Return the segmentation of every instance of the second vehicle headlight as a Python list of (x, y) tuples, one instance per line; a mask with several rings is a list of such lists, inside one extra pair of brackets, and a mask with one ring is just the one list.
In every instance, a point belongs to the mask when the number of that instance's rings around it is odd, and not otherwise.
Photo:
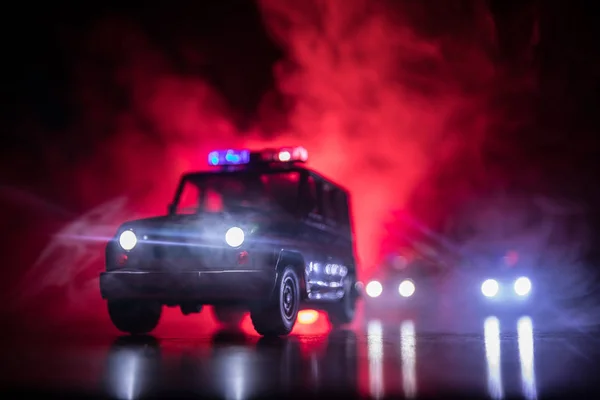
[(404, 280), (399, 286), (398, 290), (399, 294), (403, 297), (408, 297), (412, 296), (415, 292), (416, 288), (414, 283), (412, 281), (408, 280)]
[(486, 279), (481, 286), (481, 290), (484, 296), (489, 297), (493, 297), (497, 295), (499, 291), (499, 285), (497, 281), (493, 279)]
[(514, 285), (514, 289), (517, 295), (522, 296), (528, 295), (531, 290), (532, 286), (532, 285), (530, 280), (526, 277), (520, 277), (515, 281)]
[(370, 282), (366, 285), (366, 289), (365, 289), (368, 296), (374, 298), (379, 296), (382, 294), (383, 288), (382, 284), (378, 281), (375, 280)]

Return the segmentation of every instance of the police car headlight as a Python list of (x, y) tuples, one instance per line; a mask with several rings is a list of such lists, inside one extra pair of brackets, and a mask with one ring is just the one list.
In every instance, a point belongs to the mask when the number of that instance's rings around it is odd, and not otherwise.
[(122, 248), (127, 251), (131, 250), (132, 249), (136, 246), (137, 242), (137, 238), (134, 232), (130, 230), (125, 230), (127, 231), (122, 232), (119, 237), (119, 243)]
[(403, 297), (408, 297), (412, 296), (415, 292), (416, 288), (413, 282), (409, 280), (404, 280), (399, 286), (398, 290), (399, 294)]
[(526, 296), (531, 290), (532, 285), (530, 280), (526, 277), (520, 277), (515, 281), (514, 286), (514, 290), (517, 295), (522, 296)]
[(383, 288), (380, 282), (376, 281), (370, 281), (366, 286), (365, 290), (368, 296), (374, 298), (379, 296), (382, 294)]
[(228, 229), (225, 235), (225, 240), (228, 245), (232, 247), (238, 247), (242, 245), (245, 239), (245, 235), (243, 230), (241, 228), (237, 227), (233, 227), (229, 229)]
[(489, 297), (493, 297), (497, 295), (499, 291), (499, 285), (497, 281), (493, 279), (489, 279), (485, 281), (484, 281), (481, 287), (481, 290), (484, 296)]

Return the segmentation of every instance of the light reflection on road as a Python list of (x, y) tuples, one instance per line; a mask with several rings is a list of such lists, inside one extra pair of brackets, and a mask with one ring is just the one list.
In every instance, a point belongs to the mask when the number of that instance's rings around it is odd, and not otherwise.
[[(189, 358), (187, 371), (194, 371), (195, 376), (181, 380), (192, 385), (191, 392), (200, 391), (235, 400), (239, 400), (277, 390), (292, 393), (299, 388), (308, 389), (315, 393), (329, 390), (337, 384), (336, 389), (349, 389), (364, 377), (367, 384), (363, 393), (375, 398), (382, 398), (400, 390), (405, 398), (413, 398), (432, 390), (440, 390), (446, 382), (458, 382), (468, 376), (468, 384), (473, 391), (480, 381), (491, 399), (502, 399), (508, 395), (520, 395), (529, 400), (537, 400), (537, 393), (534, 354), (533, 322), (529, 317), (505, 321), (491, 315), (483, 321), (483, 333), (476, 336), (448, 336), (420, 333), (418, 321), (407, 320), (393, 327), (376, 320), (367, 322), (365, 340), (355, 340), (362, 335), (351, 331), (332, 333), (328, 336), (320, 335), (283, 338), (273, 343), (256, 338), (235, 344), (224, 343), (217, 348), (211, 343), (203, 345), (212, 355), (211, 359), (204, 356), (207, 352), (195, 350), (195, 355)], [(121, 399), (132, 400), (148, 391), (147, 386), (155, 385), (166, 376), (158, 371), (169, 371), (168, 375), (175, 376), (188, 373), (184, 371), (174, 371), (173, 363), (157, 358), (161, 348), (169, 348), (170, 340), (163, 340), (157, 350), (149, 352), (147, 346), (128, 346), (122, 344), (111, 353), (106, 382), (112, 395)], [(503, 329), (515, 332), (515, 327), (518, 335), (502, 333)], [(507, 382), (521, 382), (516, 386), (506, 387)], [(461, 354), (460, 358), (449, 358), (449, 354)], [(365, 368), (358, 368), (357, 363), (363, 363)], [(521, 368), (515, 368), (517, 358)], [(444, 354), (444, 348), (453, 350)], [(357, 351), (360, 345), (364, 351)]]
[[(500, 321), (495, 316), (487, 317), (484, 323), (485, 351), (487, 366), (487, 379), (489, 396), (494, 399), (502, 399), (505, 394), (502, 370), (502, 342), (500, 336), (501, 330)], [(516, 323), (518, 338), (518, 355), (520, 367), (521, 395), (528, 400), (533, 400), (537, 399), (537, 392), (534, 362), (534, 347), (533, 326), (531, 318), (527, 316), (522, 316)], [(503, 342), (509, 344), (509, 338)]]
[(409, 399), (416, 397), (417, 388), (416, 365), (417, 356), (416, 355), (416, 340), (415, 327), (413, 321), (408, 320), (402, 322), (400, 329), (400, 339), (402, 363), (402, 376), (404, 396)]
[(500, 324), (499, 321), (496, 317), (487, 317), (484, 323), (484, 332), (485, 354), (487, 365), (487, 385), (488, 393), (491, 398), (496, 400), (504, 398), (502, 379), (501, 362)]
[(383, 348), (383, 331), (381, 321), (374, 320), (369, 322), (367, 326), (367, 344), (368, 348), (369, 374), (369, 388), (370, 394), (373, 398), (378, 399), (384, 397), (384, 384), (383, 363), (384, 359)]
[(537, 392), (534, 362), (534, 350), (533, 325), (530, 317), (525, 316), (520, 318), (517, 323), (519, 357), (521, 369), (522, 392), (524, 397), (529, 400), (533, 400), (537, 399)]

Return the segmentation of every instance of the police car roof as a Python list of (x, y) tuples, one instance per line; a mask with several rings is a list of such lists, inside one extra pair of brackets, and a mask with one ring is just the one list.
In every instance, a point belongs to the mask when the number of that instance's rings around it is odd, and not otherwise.
[(317, 178), (328, 183), (329, 184), (344, 192), (348, 195), (349, 191), (345, 187), (317, 172), (311, 169), (295, 163), (290, 165), (274, 163), (276, 165), (268, 164), (264, 165), (238, 166), (231, 168), (226, 167), (210, 171), (195, 171), (184, 173), (182, 179), (191, 179), (211, 176), (242, 175), (252, 173), (268, 174), (271, 173), (296, 172), (307, 172)]

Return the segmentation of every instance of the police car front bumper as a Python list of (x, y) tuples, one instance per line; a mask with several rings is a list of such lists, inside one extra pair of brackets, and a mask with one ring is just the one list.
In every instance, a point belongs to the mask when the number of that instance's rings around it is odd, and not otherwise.
[(204, 302), (258, 300), (268, 297), (271, 293), (275, 285), (276, 275), (274, 271), (246, 270), (220, 270), (212, 271), (176, 272), (178, 273), (162, 272), (117, 271), (104, 272), (100, 274), (100, 291), (103, 299), (154, 299), (166, 302), (181, 300), (196, 300)]

